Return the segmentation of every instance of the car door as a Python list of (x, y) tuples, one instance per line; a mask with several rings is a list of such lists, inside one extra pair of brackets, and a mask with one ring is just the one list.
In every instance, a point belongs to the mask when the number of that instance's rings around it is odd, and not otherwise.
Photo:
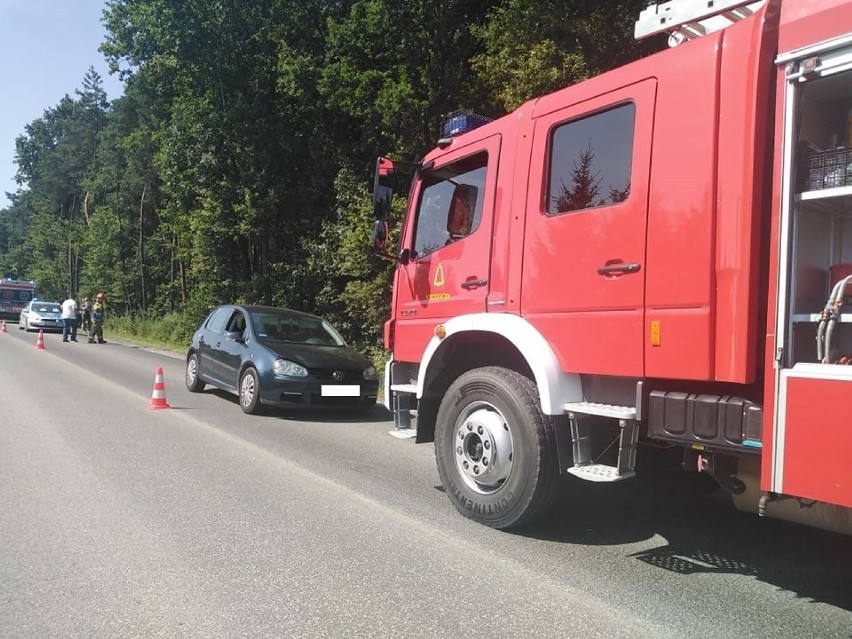
[(235, 308), (226, 322), (224, 331), (214, 351), (217, 359), (222, 382), (230, 388), (237, 388), (240, 369), (248, 347), (246, 342), (247, 332), (247, 319), (243, 311)]
[(23, 328), (23, 329), (27, 328), (27, 320), (32, 302), (28, 302), (21, 311), (19, 319), (19, 328)]
[(199, 369), (201, 377), (217, 385), (222, 384), (222, 372), (219, 363), (217, 350), (221, 344), (224, 328), (233, 311), (233, 307), (220, 307), (213, 311), (201, 327), (198, 344), (198, 353)]

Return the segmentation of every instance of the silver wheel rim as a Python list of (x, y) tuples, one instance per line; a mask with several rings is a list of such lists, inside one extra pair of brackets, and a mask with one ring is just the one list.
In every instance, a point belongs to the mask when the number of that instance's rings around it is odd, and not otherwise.
[(480, 494), (492, 494), (500, 490), (509, 476), (513, 466), (513, 442), (507, 421), (494, 406), (486, 402), (477, 402), (468, 406), (458, 418), (453, 431), (453, 444), (455, 462), (461, 478), (469, 488)]
[(197, 376), (197, 360), (193, 357), (187, 362), (186, 378), (188, 386), (192, 386), (195, 384)]
[(256, 389), (255, 385), (254, 376), (250, 373), (246, 373), (243, 377), (240, 390), (240, 402), (243, 407), (248, 407), (252, 402), (255, 396)]

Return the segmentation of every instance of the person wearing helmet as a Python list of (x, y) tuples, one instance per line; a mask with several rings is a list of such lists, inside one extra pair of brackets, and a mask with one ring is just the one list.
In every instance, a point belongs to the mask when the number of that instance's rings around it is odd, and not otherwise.
[(95, 343), (96, 339), (99, 344), (105, 343), (103, 336), (104, 306), (104, 292), (98, 292), (95, 298), (91, 308), (92, 327), (89, 333), (88, 343)]

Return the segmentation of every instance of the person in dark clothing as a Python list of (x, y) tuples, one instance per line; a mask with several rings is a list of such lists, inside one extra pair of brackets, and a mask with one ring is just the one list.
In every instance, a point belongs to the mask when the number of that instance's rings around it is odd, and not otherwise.
[(91, 304), (88, 297), (84, 297), (82, 301), (81, 308), (81, 320), (82, 320), (80, 325), (83, 331), (88, 334), (91, 329)]
[(91, 310), (92, 324), (92, 328), (89, 334), (88, 343), (94, 343), (96, 342), (101, 344), (105, 343), (103, 336), (104, 308), (104, 296), (103, 292), (99, 292), (96, 296)]

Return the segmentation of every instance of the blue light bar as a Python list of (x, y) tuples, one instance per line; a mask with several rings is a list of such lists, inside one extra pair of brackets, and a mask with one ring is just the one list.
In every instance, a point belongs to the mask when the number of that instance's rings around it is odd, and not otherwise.
[(457, 111), (447, 115), (441, 126), (441, 138), (448, 138), (460, 135), (475, 129), (492, 121), (491, 119), (477, 114), (460, 111)]

